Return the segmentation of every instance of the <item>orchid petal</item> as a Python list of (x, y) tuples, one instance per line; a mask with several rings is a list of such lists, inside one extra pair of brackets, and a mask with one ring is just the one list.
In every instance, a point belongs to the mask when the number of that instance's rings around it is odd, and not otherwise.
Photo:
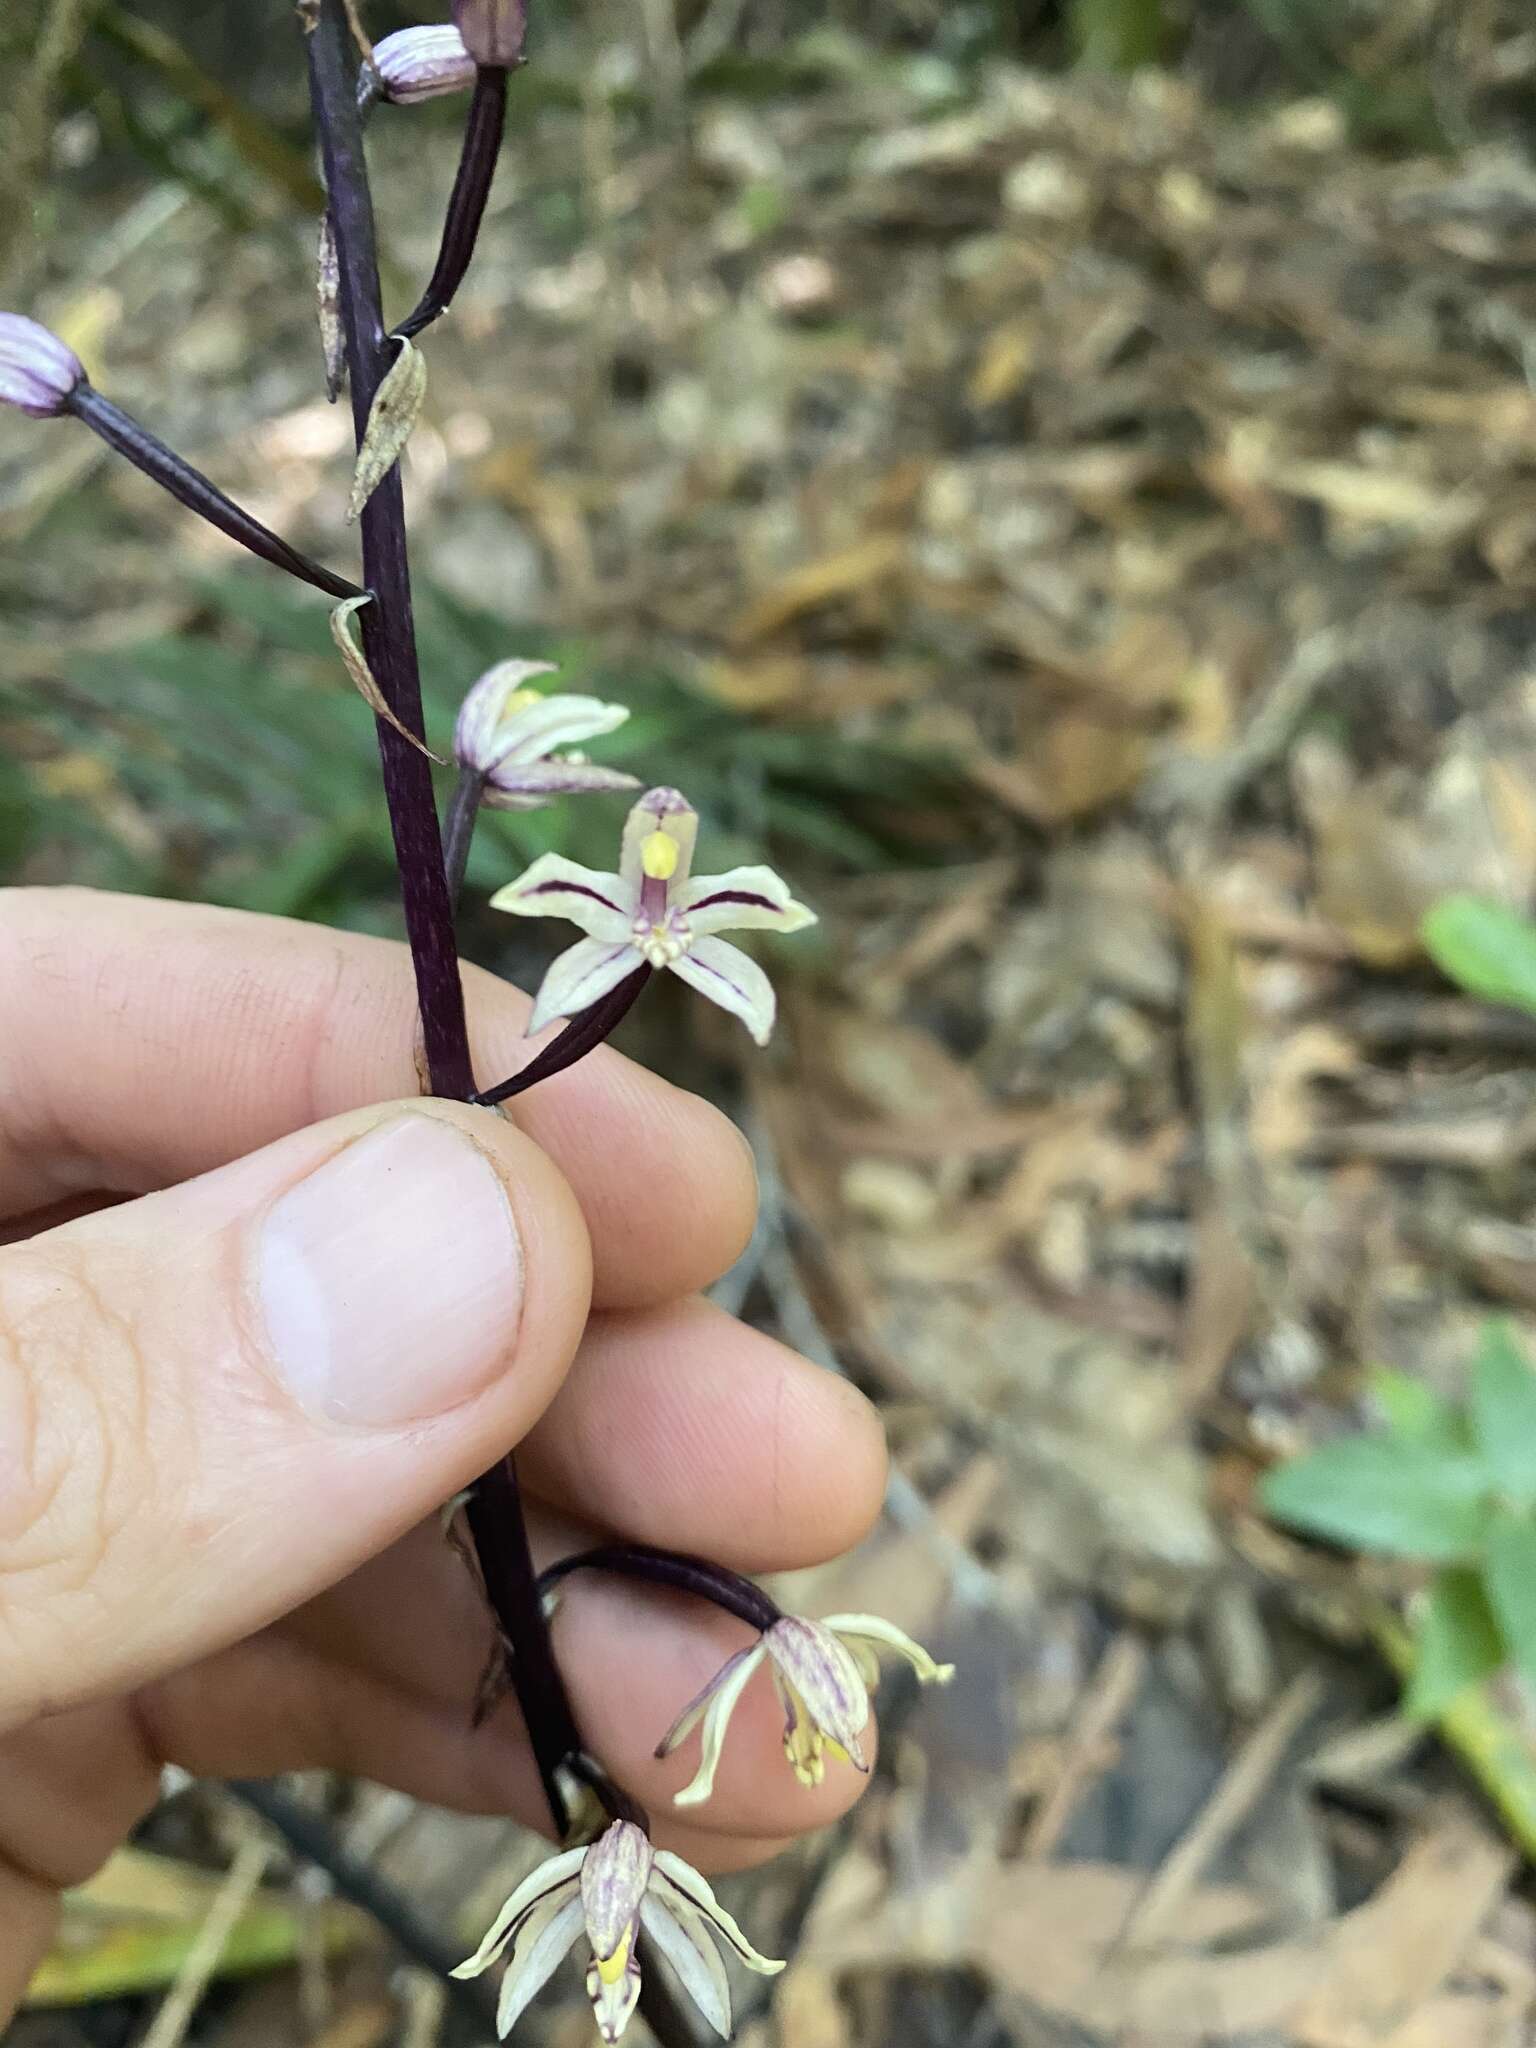
[(554, 693), (503, 718), (497, 737), (499, 742), (506, 742), (496, 764), (537, 760), (561, 748), (584, 745), (588, 740), (610, 733), (626, 722), (630, 715), (628, 707), (582, 695)]
[(663, 1759), (673, 1754), (709, 1709), (715, 1697), (740, 1664), (747, 1660), (758, 1661), (764, 1652), (760, 1641), (734, 1654), (682, 1710), (652, 1754), (658, 1759)]
[(705, 1929), (702, 1915), (687, 1901), (675, 1895), (665, 1900), (654, 1892), (641, 1903), (641, 1925), (674, 1970), (682, 1986), (702, 2014), (723, 2038), (731, 2032), (731, 2008), (729, 1982), (719, 1955)]
[(503, 2040), (552, 1975), (581, 1932), (583, 1919), (580, 1897), (574, 1894), (563, 1900), (554, 1899), (531, 1914), (518, 1944), (526, 1952), (514, 1954), (501, 1984), (497, 2009), (497, 2032)]
[(454, 738), (454, 755), (461, 765), (487, 771), (499, 755), (503, 730), (516, 716), (516, 705), (509, 717), (508, 706), (515, 699), (533, 700), (536, 694), (525, 687), (535, 678), (557, 673), (554, 664), (510, 659), (496, 664), (482, 675), (464, 696), (457, 716)]
[(551, 852), (538, 858), (518, 879), (499, 890), (490, 900), (493, 908), (522, 916), (561, 918), (576, 925), (592, 937), (612, 944), (629, 940), (638, 903), (636, 893), (617, 875), (588, 868)]
[(698, 826), (698, 815), (676, 788), (652, 788), (634, 805), (625, 824), (619, 869), (633, 893), (638, 894), (645, 871), (642, 847), (658, 833), (673, 842), (675, 851), (667, 880), (669, 896), (687, 886)]
[(545, 974), (526, 1027), (527, 1035), (533, 1036), (558, 1018), (572, 1016), (592, 1007), (637, 969), (640, 964), (632, 944), (615, 945), (596, 939), (583, 939), (556, 957)]
[(581, 1876), (581, 1890), (589, 1939), (598, 1961), (606, 1963), (618, 1953), (627, 1931), (631, 1931), (651, 1873), (652, 1849), (646, 1833), (636, 1824), (621, 1820), (613, 1822), (588, 1852)]
[(868, 1769), (859, 1738), (870, 1717), (869, 1695), (859, 1668), (850, 1651), (827, 1626), (798, 1616), (784, 1616), (765, 1634), (764, 1645), (797, 1710), (823, 1738), (841, 1749), (858, 1770)]
[[(672, 1798), (674, 1805), (689, 1806), (703, 1803), (712, 1793), (729, 1723), (740, 1696), (764, 1657), (764, 1645), (760, 1642), (729, 1661), (710, 1688), (712, 1695), (704, 1709), (700, 1767), (693, 1780)], [(691, 1725), (690, 1715), (682, 1718)]]
[(729, 929), (769, 929), (789, 933), (818, 922), (815, 913), (792, 898), (787, 884), (767, 866), (743, 866), (717, 876), (697, 878), (672, 896), (672, 908), (681, 913), (692, 933), (703, 935)]
[(921, 1682), (947, 1684), (954, 1675), (954, 1664), (940, 1664), (907, 1634), (888, 1621), (873, 1615), (852, 1614), (828, 1617), (820, 1625), (851, 1645), (862, 1643), (876, 1645), (900, 1655), (910, 1664)]
[(776, 998), (765, 972), (740, 949), (717, 937), (704, 937), (694, 942), (686, 954), (666, 964), (686, 983), (744, 1022), (757, 1044), (766, 1045), (772, 1032), (776, 1014)]
[(453, 1970), (454, 1977), (467, 1978), (479, 1975), (493, 1962), (512, 1935), (517, 1921), (562, 1889), (576, 1885), (587, 1852), (584, 1847), (561, 1853), (538, 1866), (514, 1891), (504, 1905), (474, 1955)]
[(540, 761), (522, 765), (504, 762), (486, 779), (481, 796), (482, 804), (491, 809), (514, 811), (533, 809), (563, 796), (618, 793), (638, 788), (638, 777), (594, 764), (565, 761)]
[(668, 1884), (700, 1911), (744, 1965), (760, 1974), (775, 1975), (786, 1967), (785, 1961), (764, 1957), (750, 1943), (734, 1919), (719, 1903), (711, 1887), (701, 1874), (674, 1853), (659, 1848), (654, 1854), (653, 1888), (661, 1880), (658, 1896), (671, 1908), (672, 1902), (665, 1888)]
[(594, 1960), (586, 1972), (585, 1984), (601, 2039), (608, 2044), (617, 2042), (625, 2031), (638, 2003), (641, 1987), (641, 1972), (634, 1951), (634, 1928), (623, 1937), (621, 1949), (606, 1965)]

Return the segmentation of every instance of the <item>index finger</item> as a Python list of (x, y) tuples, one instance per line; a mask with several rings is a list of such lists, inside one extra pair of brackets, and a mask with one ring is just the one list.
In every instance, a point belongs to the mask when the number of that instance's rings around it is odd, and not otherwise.
[[(14, 1217), (85, 1192), (143, 1193), (201, 1173), (331, 1115), (416, 1092), (414, 986), (406, 948), (388, 941), (249, 913), (67, 889), (0, 890), (0, 1217)], [(751, 1231), (755, 1182), (746, 1143), (719, 1111), (605, 1048), (514, 1103), (514, 1120), (553, 1158), (575, 1191), (593, 1240), (595, 1301), (608, 1308), (654, 1304), (707, 1285), (734, 1261)], [(492, 975), (466, 965), (465, 990), (477, 1072), (489, 1082), (526, 1060), (527, 998)]]

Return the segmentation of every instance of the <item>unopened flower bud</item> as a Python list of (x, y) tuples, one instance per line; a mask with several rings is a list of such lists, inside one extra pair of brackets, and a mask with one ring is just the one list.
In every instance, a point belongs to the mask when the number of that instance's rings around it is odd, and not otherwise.
[(469, 89), (475, 81), (476, 65), (455, 25), (444, 23), (412, 27), (390, 34), (374, 46), (371, 58), (378, 96), (393, 103), (407, 105)]
[(516, 67), (523, 62), (527, 15), (527, 0), (454, 0), (453, 17), (467, 51), (477, 64), (507, 69)]
[(0, 312), (0, 404), (10, 405), (37, 419), (62, 414), (75, 390), (85, 381), (85, 370), (72, 350), (54, 334), (29, 317)]

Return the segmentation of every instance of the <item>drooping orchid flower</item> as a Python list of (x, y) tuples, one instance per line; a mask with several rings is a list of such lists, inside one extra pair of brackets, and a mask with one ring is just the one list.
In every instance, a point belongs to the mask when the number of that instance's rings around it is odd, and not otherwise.
[(775, 1021), (776, 1001), (766, 974), (745, 952), (716, 936), (723, 930), (747, 928), (794, 932), (816, 922), (814, 913), (791, 897), (787, 884), (766, 866), (745, 866), (714, 877), (690, 876), (698, 816), (677, 790), (658, 787), (639, 799), (626, 822), (618, 873), (589, 869), (556, 854), (546, 854), (491, 899), (492, 907), (527, 917), (559, 917), (577, 925), (587, 936), (551, 963), (527, 1026), (531, 1035), (559, 1017), (572, 1016), (591, 1007), (643, 964), (669, 970), (745, 1023), (757, 1043), (766, 1045)]
[(642, 1982), (635, 1948), (641, 1929), (653, 1940), (707, 2020), (724, 2038), (732, 2028), (729, 1985), (714, 1938), (754, 1972), (772, 1976), (786, 1965), (758, 1954), (699, 1873), (672, 1852), (654, 1849), (641, 1826), (619, 1819), (593, 1845), (560, 1853), (539, 1867), (509, 1898), (475, 1954), (452, 1973), (459, 1978), (474, 1977), (493, 1965), (509, 1946), (511, 1953), (498, 2000), (497, 2031), (504, 2038), (584, 1930), (593, 1955), (585, 1982), (603, 2042), (618, 2042), (635, 2010)]
[(710, 1796), (731, 1717), (749, 1679), (765, 1661), (786, 1714), (785, 1755), (802, 1786), (815, 1787), (825, 1776), (824, 1752), (863, 1771), (868, 1768), (860, 1738), (871, 1714), (869, 1694), (878, 1682), (878, 1649), (885, 1648), (906, 1659), (922, 1683), (948, 1683), (955, 1667), (939, 1664), (904, 1632), (878, 1617), (851, 1613), (817, 1621), (787, 1614), (766, 1630), (756, 1643), (734, 1656), (681, 1715), (655, 1753), (667, 1757), (702, 1723), (702, 1759), (696, 1778), (674, 1797), (674, 1805), (698, 1805)]

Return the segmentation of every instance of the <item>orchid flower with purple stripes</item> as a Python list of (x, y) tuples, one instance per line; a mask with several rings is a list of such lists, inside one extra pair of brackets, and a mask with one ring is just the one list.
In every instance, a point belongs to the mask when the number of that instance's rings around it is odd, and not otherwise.
[(545, 1862), (511, 1895), (475, 1954), (451, 1973), (458, 1978), (474, 1977), (493, 1965), (510, 1945), (511, 1953), (498, 2000), (497, 2031), (504, 2038), (583, 1931), (593, 1952), (585, 1983), (603, 2042), (619, 2041), (635, 2009), (641, 1988), (637, 1940), (642, 1929), (671, 1964), (686, 1991), (721, 2037), (731, 2032), (730, 1988), (715, 1939), (748, 1968), (764, 1976), (779, 1973), (785, 1964), (759, 1954), (698, 1872), (673, 1853), (653, 1848), (643, 1828), (628, 1820), (615, 1820), (591, 1846), (566, 1851)]
[(492, 907), (527, 917), (557, 916), (577, 925), (588, 936), (556, 958), (546, 974), (528, 1024), (530, 1035), (554, 1020), (586, 1011), (642, 966), (667, 969), (744, 1022), (758, 1044), (767, 1044), (775, 1021), (776, 1001), (766, 974), (746, 953), (716, 936), (722, 930), (743, 928), (793, 932), (817, 922), (813, 912), (792, 898), (784, 881), (766, 866), (744, 866), (714, 877), (690, 877), (698, 815), (675, 788), (649, 790), (629, 813), (617, 874), (589, 869), (554, 853), (545, 855), (491, 899)]
[(922, 1683), (948, 1684), (955, 1667), (937, 1662), (906, 1633), (878, 1616), (848, 1613), (818, 1621), (791, 1615), (782, 1616), (752, 1645), (731, 1658), (699, 1696), (683, 1712), (656, 1751), (658, 1758), (672, 1754), (696, 1727), (702, 1726), (702, 1757), (696, 1777), (673, 1798), (676, 1805), (699, 1805), (711, 1795), (730, 1719), (753, 1672), (766, 1662), (785, 1714), (784, 1755), (800, 1783), (809, 1788), (823, 1781), (826, 1753), (864, 1773), (869, 1768), (861, 1739), (870, 1714), (870, 1692), (878, 1682), (878, 1651), (885, 1648), (907, 1660)]
[(487, 671), (465, 695), (455, 727), (454, 754), (460, 768), (484, 778), (479, 800), (491, 809), (529, 810), (567, 795), (613, 793), (640, 787), (636, 776), (591, 764), (583, 755), (558, 752), (613, 731), (629, 718), (628, 708), (585, 695), (543, 694), (527, 686), (536, 678), (556, 673), (553, 664), (507, 659)]

